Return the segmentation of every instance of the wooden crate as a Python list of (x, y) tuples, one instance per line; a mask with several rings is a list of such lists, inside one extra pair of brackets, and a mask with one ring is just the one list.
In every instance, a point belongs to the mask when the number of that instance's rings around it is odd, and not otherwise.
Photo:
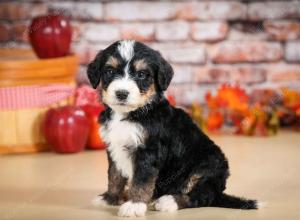
[[(73, 55), (59, 58), (43, 59), (38, 59), (35, 55), (32, 50), (26, 49), (0, 49), (0, 88), (11, 88), (20, 86), (41, 85), (47, 85), (60, 84), (69, 85), (75, 88), (75, 78), (78, 68), (78, 61), (77, 57)], [(0, 109), (0, 153), (10, 153), (33, 152), (48, 150), (49, 148), (44, 139), (41, 129), (41, 123), (43, 120), (44, 113), (51, 107), (60, 106), (73, 103), (73, 96), (45, 107), (41, 107), (20, 109)]]

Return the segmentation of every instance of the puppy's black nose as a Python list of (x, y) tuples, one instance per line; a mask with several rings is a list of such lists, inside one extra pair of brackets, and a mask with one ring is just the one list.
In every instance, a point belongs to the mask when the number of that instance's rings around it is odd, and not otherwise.
[(118, 100), (123, 101), (125, 101), (127, 99), (129, 92), (125, 90), (117, 90), (115, 93), (115, 94), (118, 99)]

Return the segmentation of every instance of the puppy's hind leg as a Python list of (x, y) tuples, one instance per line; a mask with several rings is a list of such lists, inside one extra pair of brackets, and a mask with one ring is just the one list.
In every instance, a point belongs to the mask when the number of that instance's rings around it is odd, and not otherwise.
[(220, 184), (219, 178), (209, 178), (205, 180), (198, 182), (190, 193), (188, 193), (190, 200), (191, 207), (209, 207), (207, 206), (216, 207), (230, 208), (239, 209), (257, 209), (257, 203), (255, 200), (251, 200), (233, 196), (223, 193), (224, 189), (223, 187), (222, 180)]
[(184, 194), (176, 194), (172, 195), (164, 195), (158, 198), (154, 203), (154, 209), (158, 211), (171, 212), (181, 209), (188, 208), (192, 206), (189, 195)]
[(192, 207), (203, 207), (212, 206), (212, 204), (214, 203), (217, 193), (218, 195), (219, 190), (217, 191), (216, 183), (213, 181), (208, 180), (210, 179), (203, 178), (198, 182), (188, 194), (190, 198), (190, 202)]
[(169, 212), (181, 209), (188, 208), (192, 208), (199, 207), (199, 203), (198, 201), (199, 195), (198, 190), (201, 185), (202, 188), (203, 183), (202, 178), (201, 180), (202, 175), (195, 173), (191, 175), (184, 187), (182, 189), (181, 193), (169, 195), (167, 194), (160, 197), (154, 202), (154, 209), (158, 211), (167, 211)]

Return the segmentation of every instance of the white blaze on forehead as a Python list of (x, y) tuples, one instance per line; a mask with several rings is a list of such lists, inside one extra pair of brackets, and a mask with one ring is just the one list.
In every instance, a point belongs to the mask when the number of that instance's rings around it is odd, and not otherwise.
[(130, 61), (132, 58), (134, 54), (134, 45), (135, 41), (131, 40), (123, 40), (122, 42), (121, 40), (118, 46), (118, 50), (122, 58), (126, 60), (126, 61)]

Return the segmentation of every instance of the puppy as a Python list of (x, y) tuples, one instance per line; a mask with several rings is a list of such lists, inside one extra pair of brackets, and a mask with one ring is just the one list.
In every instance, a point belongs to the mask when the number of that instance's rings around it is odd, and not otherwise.
[(91, 85), (96, 89), (100, 84), (102, 100), (106, 106), (106, 110), (100, 115), (101, 129), (101, 134), (107, 145), (107, 153), (109, 165), (108, 174), (108, 190), (94, 200), (95, 204), (120, 205), (118, 216), (144, 216), (148, 205), (151, 201), (154, 209), (160, 211), (174, 211), (180, 209), (212, 206), (219, 207), (242, 209), (257, 209), (257, 201), (244, 199), (225, 194), (226, 180), (229, 175), (228, 161), (218, 146), (203, 133), (193, 122), (186, 112), (178, 108), (172, 107), (164, 97), (164, 92), (168, 87), (173, 75), (173, 70), (169, 63), (158, 52), (139, 42), (128, 40), (123, 40), (114, 43), (99, 53), (94, 60), (88, 67), (88, 75)]

